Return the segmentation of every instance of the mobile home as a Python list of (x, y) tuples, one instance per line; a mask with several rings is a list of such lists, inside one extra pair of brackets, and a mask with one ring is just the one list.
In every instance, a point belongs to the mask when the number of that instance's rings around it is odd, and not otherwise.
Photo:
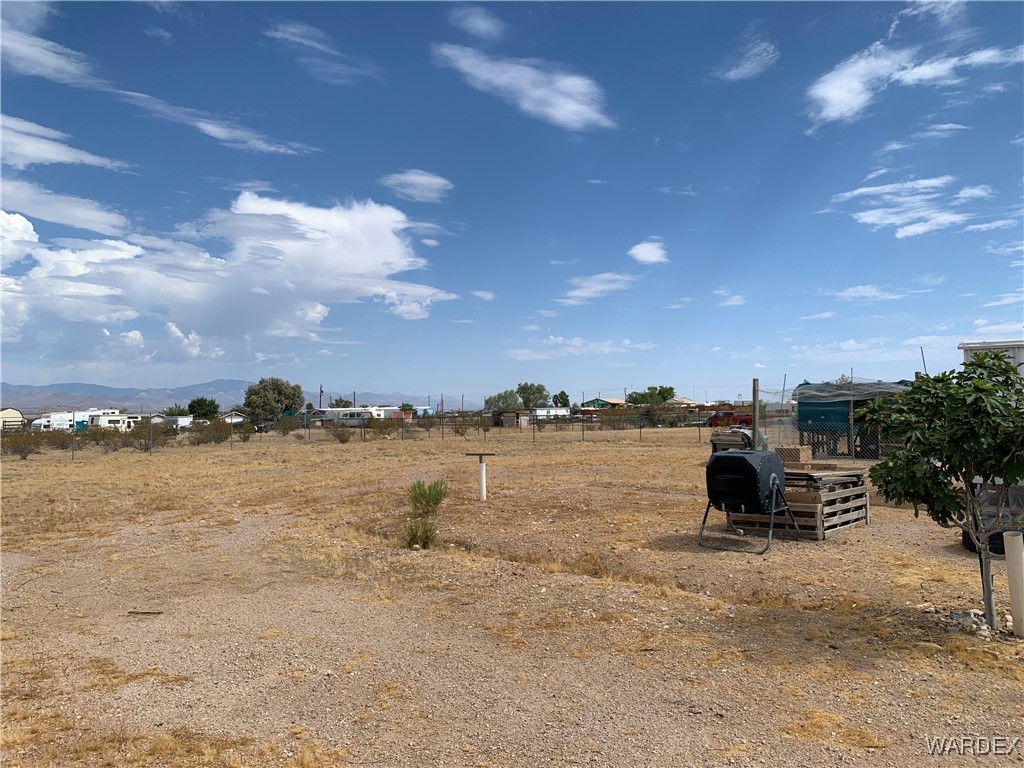
[(127, 432), (132, 430), (141, 420), (141, 416), (136, 414), (94, 414), (89, 417), (88, 424), (90, 428), (116, 429), (121, 432)]
[(32, 431), (49, 431), (60, 430), (67, 431), (76, 430), (83, 431), (87, 429), (93, 416), (118, 415), (119, 409), (90, 409), (82, 411), (56, 412), (44, 414), (31, 423)]

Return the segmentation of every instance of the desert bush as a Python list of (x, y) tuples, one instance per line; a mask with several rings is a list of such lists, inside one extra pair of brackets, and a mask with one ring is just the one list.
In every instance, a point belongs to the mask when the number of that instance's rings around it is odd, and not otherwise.
[(435, 540), (438, 532), (435, 524), (428, 518), (421, 517), (410, 521), (407, 525), (405, 531), (405, 541), (407, 547), (412, 548), (417, 546), (423, 549), (427, 549)]
[(445, 480), (441, 479), (427, 485), (421, 480), (414, 482), (408, 490), (408, 498), (415, 513), (420, 516), (435, 514), (449, 491)]
[(243, 423), (234, 428), (234, 431), (240, 441), (247, 443), (255, 432), (255, 427), (251, 424), (247, 423)]
[(72, 443), (75, 438), (72, 433), (61, 430), (55, 430), (38, 434), (40, 444), (56, 450), (68, 450), (72, 448)]
[(116, 429), (108, 428), (100, 428), (97, 443), (103, 453), (115, 452), (130, 444), (128, 436), (123, 434)]
[(300, 441), (305, 439), (305, 435), (301, 432), (297, 432), (292, 435), (295, 439)]
[(397, 429), (400, 423), (395, 419), (388, 418), (382, 419), (372, 418), (367, 420), (366, 424), (366, 428), (370, 430), (379, 437), (384, 438), (389, 438)]
[(417, 421), (419, 427), (427, 432), (428, 437), (429, 437), (431, 430), (437, 426), (437, 417), (430, 415), (425, 415), (420, 417)]
[(342, 444), (346, 444), (351, 440), (352, 434), (352, 430), (347, 426), (343, 424), (339, 424), (334, 426), (330, 429), (330, 433), (334, 436), (337, 441)]
[(299, 419), (293, 416), (279, 418), (275, 424), (275, 428), (282, 436), (286, 436), (295, 430), (299, 428), (300, 424)]
[(40, 446), (42, 442), (42, 436), (38, 434), (26, 432), (18, 432), (4, 435), (0, 440), (0, 452), (5, 455), (16, 455), (25, 461), (32, 453), (41, 453)]
[(175, 429), (169, 425), (159, 424), (151, 425), (148, 419), (143, 419), (129, 432), (123, 435), (122, 441), (125, 446), (139, 451), (146, 452), (153, 449), (166, 447), (176, 434)]
[(190, 442), (194, 445), (211, 444), (218, 444), (227, 441), (231, 435), (231, 425), (223, 421), (218, 420), (207, 425), (194, 428), (190, 433), (189, 438)]

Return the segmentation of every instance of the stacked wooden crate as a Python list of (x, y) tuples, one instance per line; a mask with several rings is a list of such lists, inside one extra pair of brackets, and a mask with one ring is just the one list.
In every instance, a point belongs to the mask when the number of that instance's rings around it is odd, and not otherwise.
[[(785, 473), (785, 498), (796, 521), (799, 537), (822, 540), (836, 532), (847, 528), (870, 524), (870, 508), (863, 470), (797, 469), (787, 467)], [(769, 522), (768, 514), (735, 513), (731, 515), (732, 525), (751, 533), (767, 531)], [(775, 532), (794, 531), (793, 522), (783, 509), (775, 514)]]

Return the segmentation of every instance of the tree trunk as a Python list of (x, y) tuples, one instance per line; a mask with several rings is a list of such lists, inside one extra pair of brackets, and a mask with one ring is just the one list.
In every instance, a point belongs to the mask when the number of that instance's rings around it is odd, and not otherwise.
[(994, 592), (993, 577), (991, 565), (991, 557), (988, 546), (989, 537), (985, 536), (982, 540), (979, 536), (978, 554), (983, 588), (983, 604), (986, 621), (990, 629), (995, 630), (997, 626), (996, 621), (996, 611), (994, 599)]

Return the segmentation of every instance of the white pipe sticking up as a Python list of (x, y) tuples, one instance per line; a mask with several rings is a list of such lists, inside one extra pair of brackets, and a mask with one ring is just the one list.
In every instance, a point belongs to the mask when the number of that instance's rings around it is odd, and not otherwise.
[(480, 497), (480, 501), (486, 501), (487, 496), (486, 475), (486, 463), (481, 459), (479, 466), (479, 475)]
[(1013, 632), (1016, 637), (1024, 637), (1024, 534), (1018, 531), (1004, 533), (1005, 554), (1010, 596)]

